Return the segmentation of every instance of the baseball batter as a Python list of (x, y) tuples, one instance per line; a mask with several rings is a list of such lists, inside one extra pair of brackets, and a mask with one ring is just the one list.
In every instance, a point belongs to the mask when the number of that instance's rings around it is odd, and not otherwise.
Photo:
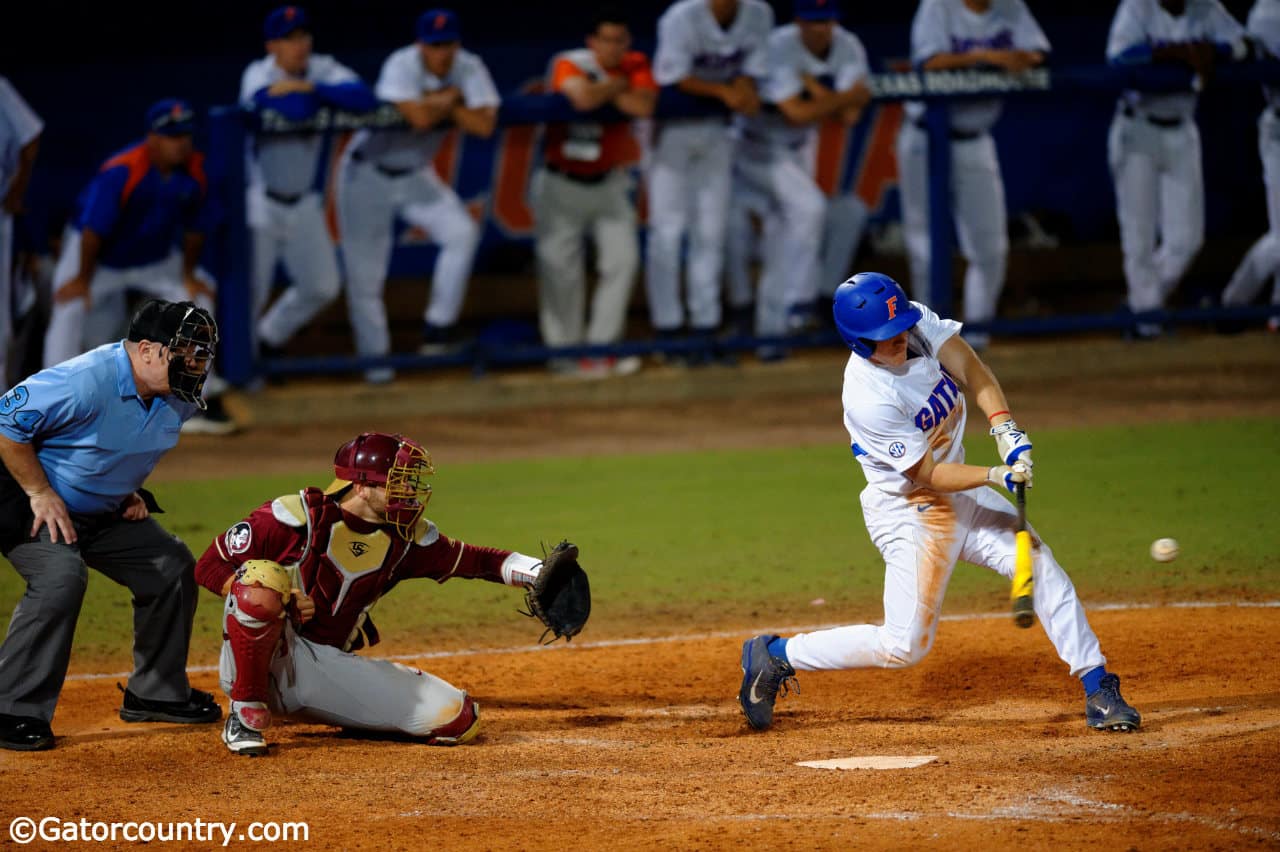
[[(989, 131), (1002, 113), (1002, 101), (996, 98), (950, 102), (951, 199), (959, 246), (967, 262), (964, 284), (964, 317), (969, 324), (993, 320), (1004, 283), (1008, 251), (1007, 216), (1003, 186), (995, 145)], [(911, 29), (911, 55), (913, 66), (927, 71), (979, 67), (992, 67), (1016, 73), (1043, 63), (1050, 43), (1022, 0), (922, 0)], [(929, 292), (930, 254), (928, 195), (928, 136), (924, 127), (925, 103), (908, 101), (896, 146), (903, 213), (903, 225), (914, 294), (923, 301)], [(987, 334), (966, 333), (966, 339), (979, 350), (990, 342)]]
[[(1273, 305), (1280, 305), (1280, 194), (1280, 90), (1275, 87), (1263, 87), (1267, 105), (1259, 118), (1258, 146), (1263, 165), (1270, 230), (1253, 245), (1221, 296), (1224, 305), (1245, 305), (1251, 303), (1268, 280), (1274, 280), (1271, 301)], [(1280, 56), (1280, 0), (1257, 0), (1247, 20), (1247, 32), (1273, 57)], [(1273, 331), (1280, 330), (1280, 318), (1272, 316), (1267, 326)]]
[[(1166, 62), (1186, 64), (1197, 72), (1192, 91), (1152, 93), (1129, 90), (1122, 93), (1108, 136), (1108, 156), (1114, 182), (1130, 310), (1137, 312), (1161, 309), (1204, 243), (1204, 197), (1200, 140), (1194, 117), (1200, 83), (1218, 57), (1244, 58), (1248, 53), (1244, 30), (1216, 0), (1121, 0), (1107, 42), (1107, 59), (1115, 65)], [(1157, 323), (1139, 323), (1133, 331), (1139, 339), (1158, 336), (1161, 330)]]
[[(732, 145), (725, 117), (690, 118), (658, 122), (648, 173), (649, 226), (646, 259), (646, 288), (653, 325), (660, 335), (677, 334), (687, 322), (694, 335), (710, 337), (721, 321), (720, 286), (731, 185)], [(768, 75), (766, 42), (775, 20), (771, 8), (761, 0), (678, 0), (659, 18), (653, 77), (660, 86), (674, 86), (691, 95), (714, 98), (736, 113), (754, 114), (760, 107), (755, 81)], [(685, 304), (680, 299), (680, 268), (682, 240), (689, 235)]]
[[(326, 227), (322, 198), (315, 188), (323, 143), (321, 133), (256, 137), (251, 146), (246, 206), (253, 251), (252, 288), (258, 340), (265, 354), (277, 351), (339, 295), (340, 279), (335, 249)], [(292, 120), (305, 120), (325, 105), (352, 113), (375, 109), (378, 102), (354, 72), (330, 56), (313, 54), (310, 21), (302, 7), (284, 6), (270, 13), (264, 23), (267, 56), (248, 64), (241, 79), (240, 103), (248, 109), (271, 109)], [(264, 313), (277, 263), (282, 262), (292, 286)]]
[[(844, 626), (790, 637), (760, 636), (743, 643), (740, 700), (750, 726), (759, 730), (771, 725), (775, 697), (800, 671), (875, 667), (898, 669), (917, 664), (932, 648), (947, 584), (958, 559), (988, 567), (1008, 579), (1014, 572), (1017, 514), (1010, 502), (985, 486), (1014, 490), (1016, 483), (1032, 484), (1032, 442), (1013, 420), (1003, 392), (993, 373), (960, 336), (961, 323), (942, 319), (924, 305), (910, 301), (896, 282), (880, 273), (859, 273), (837, 288), (833, 313), (837, 329), (853, 351), (845, 370), (842, 401), (853, 453), (868, 482), (860, 497), (867, 530), (886, 563), (883, 625)], [(1106, 673), (1105, 660), (1070, 580), (1033, 529), (1034, 610), (1061, 659), (1085, 686), (1087, 725), (1098, 730), (1136, 730), (1141, 716), (1119, 696), (1119, 677)], [(967, 390), (991, 424), (1001, 463), (991, 467), (965, 464), (963, 443)]]
[(434, 472), (429, 453), (415, 441), (399, 435), (366, 432), (338, 448), (334, 462), (336, 479), (327, 489), (309, 488), (269, 501), (215, 539), (196, 565), (196, 579), (203, 587), (226, 598), (220, 684), (232, 700), (222, 739), (233, 754), (266, 754), (264, 735), (275, 713), (351, 728), (404, 733), (438, 746), (468, 742), (478, 733), (478, 707), (466, 692), (430, 674), (395, 663), (356, 656), (352, 651), (379, 642), (369, 611), (401, 581), (425, 577), (441, 583), (453, 577), (485, 579), (521, 588), (535, 582), (542, 561), (519, 553), (471, 545), (446, 537), (422, 514), (431, 492), (425, 477)]
[[(865, 51), (858, 38), (838, 25), (840, 10), (836, 0), (795, 0), (795, 21), (772, 31), (767, 42), (768, 75), (758, 82), (764, 108), (760, 114), (736, 118), (737, 146), (733, 162), (733, 206), (728, 238), (728, 303), (735, 310), (755, 301), (755, 334), (765, 337), (779, 337), (788, 333), (788, 313), (793, 307), (810, 305), (816, 300), (819, 254), (827, 208), (826, 198), (812, 176), (818, 123), (833, 117), (853, 124), (871, 95), (865, 81), (868, 71)], [(748, 264), (754, 240), (749, 213), (762, 211), (767, 238), (763, 247), (763, 266), (756, 299), (752, 297)]]
[(13, 216), (22, 210), (39, 145), (43, 122), (4, 76), (0, 76), (0, 383), (8, 387), (8, 372), (7, 355), (12, 332), (11, 306), (13, 301), (12, 277), (13, 271)]
[[(488, 137), (494, 132), (500, 96), (482, 59), (461, 48), (458, 17), (449, 9), (424, 12), (417, 22), (417, 43), (394, 51), (383, 64), (374, 92), (378, 98), (395, 104), (412, 128), (406, 131), (358, 132), (340, 162), (338, 202), (349, 309), (359, 355), (378, 356), (390, 353), (390, 340), (383, 294), (392, 245), (392, 226), (395, 215), (426, 231), (440, 247), (424, 317), (423, 354), (444, 352), (462, 308), (481, 230), (455, 192), (436, 175), (432, 161), (450, 126), (475, 136)], [(394, 376), (388, 368), (366, 372), (366, 379), (375, 382), (389, 381)]]

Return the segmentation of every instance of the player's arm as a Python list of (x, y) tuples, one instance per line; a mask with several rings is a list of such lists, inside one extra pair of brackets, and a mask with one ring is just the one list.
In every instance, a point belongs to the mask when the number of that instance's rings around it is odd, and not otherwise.
[(13, 175), (7, 192), (3, 200), (3, 209), (7, 214), (15, 215), (22, 212), (24, 199), (30, 180), (38, 153), (41, 135), (37, 135), (21, 147), (18, 153), (16, 169)]
[(28, 496), (33, 516), (33, 523), (29, 534), (34, 538), (41, 527), (48, 524), (51, 543), (57, 543), (60, 539), (69, 544), (77, 542), (77, 535), (65, 504), (49, 482), (32, 444), (15, 441), (4, 435), (0, 435), (0, 458), (13, 478)]
[[(958, 334), (946, 340), (939, 350), (939, 362), (967, 390), (973, 394), (976, 403), (986, 416), (991, 427), (990, 433), (995, 440), (999, 456), (1005, 464), (1024, 463), (1030, 468), (1034, 463), (1031, 454), (1033, 444), (1027, 434), (1014, 420), (1005, 395), (995, 375), (986, 364)], [(1025, 481), (1031, 483), (1030, 470)]]
[(923, 70), (950, 70), (986, 66), (992, 66), (1015, 73), (1043, 64), (1047, 55), (1040, 50), (998, 49), (979, 48), (974, 50), (958, 53), (946, 52), (935, 54), (927, 59), (921, 66)]
[(91, 283), (97, 266), (102, 244), (101, 236), (87, 225), (82, 227), (80, 234), (78, 272), (70, 279), (63, 282), (57, 282), (54, 296), (55, 302), (66, 302), (75, 299), (88, 297)]
[(987, 484), (996, 484), (992, 478), (994, 469), (961, 463), (936, 463), (931, 450), (926, 450), (924, 456), (912, 467), (906, 471), (906, 476), (918, 485), (940, 493), (951, 493), (968, 490)]
[(844, 91), (834, 91), (807, 73), (804, 77), (804, 92), (785, 99), (777, 104), (778, 109), (789, 123), (796, 125), (806, 125), (824, 120), (838, 114), (843, 115), (849, 110), (854, 120), (866, 104), (870, 101), (871, 93), (865, 82), (860, 81)]
[(634, 52), (624, 57), (622, 68), (625, 78), (628, 82), (627, 88), (614, 97), (613, 104), (624, 114), (637, 118), (646, 118), (653, 114), (658, 98), (659, 88), (653, 76), (648, 60), (642, 53)]
[(592, 81), (584, 73), (565, 77), (558, 87), (558, 91), (562, 92), (576, 111), (590, 112), (603, 106), (627, 90), (628, 83), (624, 76), (607, 76), (604, 80)]
[(469, 107), (460, 103), (455, 105), (451, 111), (450, 116), (455, 124), (466, 133), (483, 138), (489, 138), (496, 130), (497, 106), (489, 106)]
[(323, 78), (315, 82), (315, 95), (322, 101), (344, 111), (356, 113), (369, 112), (378, 109), (379, 103), (371, 88), (350, 69), (336, 62), (332, 62)]
[[(220, 597), (229, 595), (238, 567), (250, 559), (268, 559), (284, 565), (295, 564), (300, 557), (305, 543), (305, 518), (298, 495), (290, 495), (269, 502), (258, 508), (248, 517), (232, 526), (223, 534), (214, 539), (196, 563), (194, 574), (197, 583)], [(294, 596), (302, 623), (309, 620), (315, 605), (298, 589)]]
[(451, 86), (444, 89), (426, 93), (417, 99), (396, 101), (393, 102), (397, 109), (414, 130), (423, 131), (431, 129), (450, 117), (451, 112), (460, 101), (460, 91), (455, 87)]

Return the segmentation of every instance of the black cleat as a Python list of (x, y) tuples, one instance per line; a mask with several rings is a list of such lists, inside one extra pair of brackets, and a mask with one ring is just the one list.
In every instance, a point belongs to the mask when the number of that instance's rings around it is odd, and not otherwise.
[(745, 642), (742, 649), (741, 667), (744, 673), (739, 695), (739, 702), (750, 726), (757, 730), (767, 729), (772, 723), (774, 705), (780, 690), (784, 696), (791, 689), (799, 691), (794, 668), (784, 659), (769, 655), (768, 643), (778, 637), (771, 635), (761, 635)]
[(1117, 675), (1109, 674), (1102, 678), (1098, 689), (1087, 697), (1086, 708), (1086, 719), (1089, 727), (1099, 730), (1123, 732), (1135, 731), (1140, 727), (1141, 715), (1122, 698), (1119, 689), (1120, 680)]
[(211, 694), (192, 688), (187, 701), (163, 701), (143, 699), (124, 687), (119, 687), (124, 694), (123, 705), (118, 714), (124, 722), (142, 722), (209, 723), (219, 721), (222, 713), (221, 707), (215, 702)]

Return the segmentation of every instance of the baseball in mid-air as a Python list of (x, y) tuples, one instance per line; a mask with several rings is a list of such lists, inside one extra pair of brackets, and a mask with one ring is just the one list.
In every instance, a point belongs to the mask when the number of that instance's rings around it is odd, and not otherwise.
[(1179, 553), (1179, 546), (1177, 541), (1172, 538), (1160, 538), (1153, 542), (1150, 549), (1151, 557), (1158, 562), (1169, 562), (1175, 559)]

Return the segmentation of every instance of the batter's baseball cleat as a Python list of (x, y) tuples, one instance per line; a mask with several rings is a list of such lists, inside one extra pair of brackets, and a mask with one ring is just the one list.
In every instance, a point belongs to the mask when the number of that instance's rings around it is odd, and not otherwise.
[(123, 705), (119, 712), (120, 718), (126, 722), (209, 723), (218, 721), (221, 717), (221, 708), (214, 700), (212, 694), (191, 688), (187, 701), (162, 701), (141, 698), (131, 691), (117, 684), (118, 688), (124, 693)]
[(785, 696), (789, 690), (799, 691), (794, 668), (784, 659), (769, 654), (768, 643), (778, 637), (772, 635), (760, 635), (743, 644), (741, 663), (743, 678), (739, 694), (739, 701), (749, 725), (756, 730), (766, 730), (772, 723), (774, 705), (780, 689)]
[(1102, 678), (1098, 689), (1087, 697), (1086, 708), (1087, 723), (1091, 728), (1108, 731), (1127, 732), (1135, 731), (1140, 727), (1141, 715), (1122, 698), (1119, 689), (1120, 680), (1117, 675), (1109, 674)]
[(251, 729), (241, 721), (237, 713), (231, 712), (227, 717), (222, 734), (222, 740), (229, 750), (235, 754), (252, 757), (268, 754), (268, 746), (261, 732)]

